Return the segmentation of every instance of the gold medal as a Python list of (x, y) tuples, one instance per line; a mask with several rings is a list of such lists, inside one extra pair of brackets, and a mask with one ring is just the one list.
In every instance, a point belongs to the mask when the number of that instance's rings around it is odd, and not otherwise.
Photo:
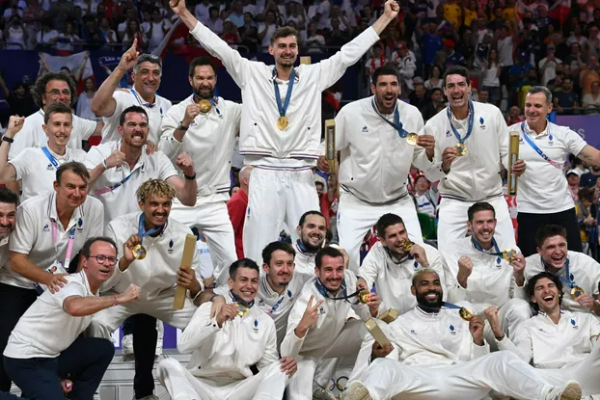
[(241, 317), (243, 317), (248, 313), (249, 309), (247, 306), (241, 303), (236, 303), (237, 305), (237, 314)]
[(147, 251), (143, 245), (139, 244), (132, 249), (132, 252), (135, 259), (141, 260), (145, 258), (147, 254)]
[(474, 316), (472, 312), (468, 309), (464, 307), (461, 307), (459, 310), (459, 315), (462, 319), (466, 321), (470, 321)]
[(464, 144), (460, 143), (456, 145), (455, 144), (456, 153), (457, 151), (457, 156), (464, 156), (466, 153), (466, 148)]
[(409, 240), (410, 239), (405, 239), (401, 244), (402, 247), (405, 252), (410, 252), (410, 251), (415, 244), (415, 243)]
[(211, 110), (212, 106), (210, 101), (205, 99), (203, 99), (199, 101), (198, 104), (200, 108), (200, 112), (204, 114), (209, 112)]
[(514, 249), (507, 249), (502, 252), (502, 258), (510, 263), (511, 263), (515, 257), (517, 253)]
[(367, 304), (369, 300), (370, 293), (367, 289), (363, 289), (358, 293), (357, 297), (360, 303), (365, 304)]
[(289, 122), (286, 116), (282, 116), (278, 118), (277, 122), (277, 126), (279, 130), (285, 130), (287, 127)]
[(576, 286), (572, 288), (571, 293), (571, 297), (574, 301), (575, 300), (584, 294), (585, 294), (585, 290), (580, 287)]
[(409, 133), (406, 138), (406, 140), (409, 145), (414, 146), (417, 144), (418, 135), (417, 134), (413, 132), (414, 133)]

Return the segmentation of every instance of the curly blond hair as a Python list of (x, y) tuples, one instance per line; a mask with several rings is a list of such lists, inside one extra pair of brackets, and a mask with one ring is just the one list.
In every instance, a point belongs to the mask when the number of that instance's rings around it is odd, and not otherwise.
[(166, 196), (172, 199), (175, 197), (176, 193), (175, 189), (167, 182), (165, 180), (155, 179), (151, 179), (141, 184), (136, 193), (139, 202), (144, 202), (150, 195), (162, 196)]

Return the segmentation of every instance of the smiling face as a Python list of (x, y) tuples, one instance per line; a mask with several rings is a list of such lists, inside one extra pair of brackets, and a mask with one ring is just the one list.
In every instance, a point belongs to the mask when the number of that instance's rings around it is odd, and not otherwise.
[(461, 108), (467, 106), (469, 98), (471, 91), (471, 84), (467, 83), (467, 79), (463, 76), (458, 74), (447, 75), (445, 82), (445, 85), (443, 89), (446, 97), (449, 101), (452, 108)]
[(140, 93), (143, 98), (150, 98), (154, 96), (160, 85), (161, 81), (161, 67), (155, 63), (146, 61), (139, 64), (132, 75), (135, 89)]
[(267, 273), (270, 283), (277, 287), (285, 287), (292, 280), (295, 265), (294, 262), (294, 255), (282, 250), (276, 250), (271, 254), (271, 258), (269, 264), (263, 264), (263, 270)]
[(155, 227), (161, 227), (167, 222), (172, 204), (172, 200), (169, 196), (163, 195), (158, 195), (150, 194), (143, 202), (139, 201), (139, 205), (144, 214), (146, 225), (146, 230), (149, 230)]
[(269, 52), (275, 59), (275, 64), (279, 66), (287, 68), (291, 68), (296, 61), (298, 54), (298, 48), (296, 36), (292, 35), (278, 38), (274, 41), (273, 45), (269, 46)]
[(532, 303), (536, 303), (541, 311), (548, 314), (560, 307), (560, 299), (562, 295), (555, 283), (549, 278), (541, 277), (543, 278), (538, 279), (535, 285), (533, 295), (531, 298)]
[(71, 98), (72, 94), (69, 86), (67, 82), (62, 80), (54, 79), (49, 81), (46, 85), (45, 92), (41, 98), (44, 107), (47, 107), (52, 104), (58, 102), (63, 103), (69, 106), (71, 105)]
[(344, 257), (332, 257), (325, 255), (322, 259), (320, 268), (315, 268), (315, 273), (327, 290), (332, 293), (336, 292), (341, 288), (344, 276)]
[(326, 236), (326, 221), (321, 215), (315, 214), (311, 214), (306, 216), (302, 226), (297, 227), (297, 233), (306, 249), (310, 252), (317, 252), (322, 246)]
[(259, 278), (259, 272), (253, 269), (240, 266), (236, 271), (234, 279), (230, 278), (228, 280), (228, 284), (233, 293), (243, 300), (247, 303), (253, 302), (258, 292)]
[(62, 147), (66, 146), (70, 138), (72, 130), (72, 113), (65, 113), (53, 112), (49, 117), (48, 124), (42, 125), (43, 130), (48, 136), (48, 140), (52, 147)]
[(54, 188), (57, 194), (56, 197), (56, 201), (57, 207), (65, 207), (68, 209), (74, 209), (84, 203), (87, 197), (88, 187), (88, 182), (72, 170), (67, 170), (62, 173), (60, 185), (56, 180), (54, 183)]
[(494, 214), (491, 210), (485, 210), (474, 213), (472, 221), (467, 222), (468, 228), (477, 242), (484, 248), (491, 246), (493, 237), (495, 232), (496, 220)]
[(567, 243), (566, 239), (561, 234), (547, 238), (544, 242), (541, 248), (537, 247), (538, 254), (541, 256), (545, 263), (556, 270), (559, 270), (563, 268), (568, 256)]
[(377, 103), (381, 108), (381, 112), (385, 114), (391, 113), (395, 107), (399, 95), (401, 90), (397, 75), (381, 75), (377, 77), (377, 81), (371, 84), (371, 90), (375, 98)]
[(200, 65), (195, 67), (194, 72), (194, 76), (188, 79), (196, 95), (203, 99), (209, 99), (213, 97), (214, 91), (216, 84), (217, 80), (215, 72), (210, 65)]
[(552, 110), (552, 104), (547, 103), (546, 95), (542, 92), (537, 93), (530, 93), (526, 95), (525, 104), (525, 116), (529, 125), (537, 126), (541, 123), (545, 121), (547, 116)]
[(386, 247), (396, 258), (401, 259), (406, 255), (406, 251), (404, 249), (402, 245), (408, 238), (408, 234), (403, 223), (396, 223), (398, 224), (391, 225), (386, 228), (384, 238), (380, 238), (382, 245)]
[(418, 304), (430, 308), (439, 308), (442, 306), (443, 296), (443, 290), (439, 276), (434, 273), (423, 273), (418, 276), (411, 287), (411, 292), (416, 298)]
[(16, 204), (12, 203), (0, 203), (0, 238), (7, 238), (14, 229), (16, 221)]

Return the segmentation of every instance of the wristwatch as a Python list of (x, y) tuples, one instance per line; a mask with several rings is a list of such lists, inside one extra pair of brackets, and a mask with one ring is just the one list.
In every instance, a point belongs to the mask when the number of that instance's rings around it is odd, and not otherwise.
[(189, 128), (189, 126), (185, 126), (182, 124), (180, 124), (177, 128), (177, 130), (187, 131)]

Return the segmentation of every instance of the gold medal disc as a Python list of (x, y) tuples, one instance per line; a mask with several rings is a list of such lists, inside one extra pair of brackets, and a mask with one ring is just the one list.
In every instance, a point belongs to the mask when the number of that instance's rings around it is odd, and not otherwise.
[(415, 244), (415, 243), (409, 240), (409, 239), (405, 239), (401, 244), (402, 247), (405, 252), (409, 252)]
[(464, 156), (466, 153), (466, 148), (464, 144), (460, 143), (456, 145), (455, 146), (457, 154), (457, 156)]
[(240, 303), (237, 303), (237, 309), (238, 309), (237, 313), (240, 317), (244, 317), (248, 312), (249, 308), (245, 305)]
[(502, 256), (504, 260), (508, 261), (510, 263), (512, 262), (514, 258), (517, 253), (514, 249), (507, 249), (502, 252)]
[(357, 297), (360, 303), (365, 304), (367, 304), (369, 299), (370, 293), (367, 289), (363, 289), (362, 291), (358, 293)]
[(286, 116), (282, 116), (278, 118), (277, 122), (277, 126), (279, 130), (285, 130), (287, 127), (289, 122)]
[(412, 146), (416, 146), (417, 142), (418, 136), (417, 134), (413, 132), (414, 133), (409, 133), (406, 138), (407, 143)]
[(209, 100), (203, 99), (204, 100), (200, 100), (200, 101), (198, 104), (200, 108), (200, 112), (204, 114), (209, 112), (211, 110), (212, 106)]
[(135, 259), (141, 260), (145, 258), (147, 254), (147, 252), (144, 246), (140, 244), (137, 244), (132, 250), (133, 255)]
[(461, 307), (459, 310), (459, 315), (463, 320), (468, 321), (469, 321), (474, 317), (472, 312), (468, 309), (464, 307)]
[(576, 286), (577, 287), (573, 287), (571, 291), (571, 297), (574, 301), (575, 300), (584, 294), (585, 294), (585, 290), (580, 287)]

